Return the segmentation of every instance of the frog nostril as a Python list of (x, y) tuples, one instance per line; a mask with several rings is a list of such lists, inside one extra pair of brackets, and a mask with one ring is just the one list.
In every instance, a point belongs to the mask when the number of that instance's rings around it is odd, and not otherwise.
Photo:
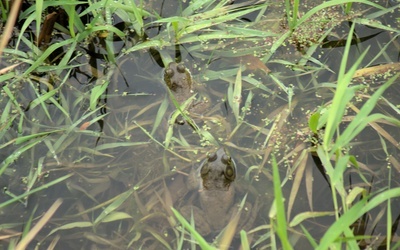
[(186, 69), (184, 65), (180, 64), (178, 65), (177, 66), (177, 71), (180, 73), (185, 73)]
[(215, 161), (217, 158), (217, 154), (215, 153), (211, 153), (213, 154), (208, 155), (208, 161), (211, 162)]
[(230, 164), (231, 160), (231, 157), (227, 156), (229, 155), (224, 154), (222, 157), (221, 161), (222, 163), (227, 165)]

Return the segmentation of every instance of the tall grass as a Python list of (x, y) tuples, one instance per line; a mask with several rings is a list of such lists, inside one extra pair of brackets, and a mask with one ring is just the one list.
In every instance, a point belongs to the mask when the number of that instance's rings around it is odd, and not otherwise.
[[(67, 234), (74, 229), (84, 233), (85, 240), (96, 240), (109, 247), (145, 247), (142, 242), (149, 241), (155, 246), (185, 248), (188, 241), (193, 249), (198, 245), (203, 249), (227, 248), (235, 234), (229, 226), (216, 245), (207, 242), (179, 213), (179, 208), (168, 210), (174, 206), (166, 180), (188, 170), (175, 163), (194, 164), (200, 157), (197, 153), (218, 146), (230, 147), (238, 152), (234, 157), (247, 168), (245, 179), (263, 180), (267, 186), (274, 186), (274, 202), (267, 200), (264, 189), (259, 192), (265, 200), (259, 212), (261, 220), (253, 230), (239, 232), (243, 249), (269, 246), (273, 249), (295, 249), (300, 226), (301, 232), (314, 249), (358, 248), (360, 240), (370, 235), (354, 235), (353, 224), (378, 207), (387, 205), (386, 230), (386, 247), (394, 249), (400, 245), (391, 241), (393, 199), (400, 197), (400, 189), (389, 184), (386, 189), (371, 192), (368, 188), (360, 186), (349, 190), (344, 179), (350, 169), (355, 171), (368, 186), (358, 159), (348, 151), (358, 136), (371, 126), (376, 130), (384, 146), (386, 141), (399, 148), (396, 138), (378, 126), (381, 121), (398, 129), (400, 121), (387, 112), (377, 113), (380, 103), (399, 114), (397, 105), (384, 98), (385, 91), (399, 81), (399, 73), (390, 75), (359, 109), (352, 104), (359, 92), (366, 89), (364, 84), (355, 83), (354, 78), (362, 67), (379, 63), (380, 58), (390, 58), (386, 51), (400, 36), (399, 28), (376, 22), (381, 17), (399, 9), (399, 4), (388, 9), (367, 0), (335, 0), (317, 4), (309, 10), (303, 10), (301, 1), (286, 1), (276, 6), (263, 0), (249, 6), (244, 3), (231, 4), (227, 1), (193, 1), (174, 15), (163, 17), (154, 11), (144, 10), (145, 1), (122, 0), (80, 1), (63, 1), (41, 0), (26, 8), (15, 21), (18, 0), (11, 9), (8, 1), (0, 2), (2, 21), (8, 20), (0, 42), (0, 56), (10, 64), (0, 70), (1, 95), (0, 104), (0, 147), (1, 151), (0, 180), (21, 180), (17, 189), (6, 189), (0, 207), (6, 211), (18, 203), (29, 208), (31, 198), (60, 187), (79, 195), (71, 195), (71, 205), (64, 201), (70, 216), (56, 218), (50, 231), (41, 235), (38, 245), (50, 239), (56, 244), (62, 232)], [(170, 92), (145, 108), (135, 102), (127, 107), (112, 106), (107, 100), (115, 98), (122, 101), (124, 94), (112, 91), (123, 63), (131, 59), (145, 71), (146, 62), (141, 60), (144, 53), (157, 51), (161, 58), (157, 63), (166, 65), (179, 50), (194, 66), (193, 77), (207, 83), (226, 86), (226, 90), (217, 93), (220, 106), (229, 113), (228, 118), (215, 116), (201, 117), (209, 122), (225, 121), (214, 130), (192, 123), (196, 136), (186, 134), (173, 123), (178, 115), (186, 116), (185, 104), (177, 104)], [(318, 76), (332, 72), (329, 60), (314, 55), (328, 36), (336, 36), (331, 28), (324, 30), (315, 42), (297, 58), (291, 58), (291, 38), (300, 27), (313, 22), (315, 15), (335, 5), (349, 14), (359, 6), (372, 7), (371, 14), (347, 17), (351, 23), (336, 79), (326, 83), (319, 82)], [(331, 189), (332, 211), (309, 211), (290, 217), (302, 181), (311, 186), (307, 160), (310, 152), (321, 161)], [(305, 103), (299, 90), (305, 93), (329, 92), (319, 104), (314, 102), (307, 129), (297, 129), (296, 137), (311, 132), (319, 135), (313, 148), (304, 141), (298, 142), (289, 135), (291, 113)], [(392, 37), (377, 55), (371, 57), (369, 48), (363, 49), (357, 59), (351, 58), (356, 26), (366, 25), (389, 33)], [(37, 41), (47, 12), (52, 7), (60, 8), (67, 14), (67, 26), (56, 23), (54, 31), (60, 36), (46, 46), (39, 46)], [(50, 206), (46, 199), (39, 200), (24, 227), (21, 239), (12, 236), (8, 248), (24, 248), (48, 221), (50, 214), (35, 227), (39, 205)], [(333, 215), (336, 219), (319, 238), (315, 238), (305, 224), (311, 219)], [(84, 48), (94, 41), (100, 41), (96, 48), (102, 51), (101, 66), (95, 69), (85, 57), (90, 55)], [(88, 81), (84, 87), (72, 83), (73, 74), (85, 66), (91, 67)], [(109, 223), (115, 223), (117, 239), (110, 240), (99, 233)], [(285, 189), (293, 173), (297, 173), (287, 207), (285, 203)], [(160, 76), (141, 71), (145, 84), (162, 81)], [(139, 169), (141, 163), (123, 159), (124, 155), (141, 155), (147, 169)], [(12, 39), (13, 47), (7, 45), (16, 20), (21, 27)], [(129, 27), (122, 30), (113, 25), (118, 17)], [(345, 119), (350, 107), (356, 113), (349, 123)], [(118, 39), (130, 45), (118, 51)], [(0, 226), (18, 231), (21, 224)], [(269, 9), (285, 15), (283, 23)], [(171, 227), (173, 232), (168, 235), (158, 227)], [(387, 152), (388, 162), (396, 163), (396, 157)], [(59, 201), (48, 210), (52, 215), (59, 205)], [(257, 27), (265, 18), (268, 28)], [(168, 117), (168, 107), (178, 110)], [(155, 108), (154, 117), (143, 117)], [(282, 50), (288, 58), (276, 58)], [(214, 61), (222, 61), (220, 68), (213, 66)], [(184, 226), (177, 230), (175, 218)], [(254, 23), (247, 21), (252, 14), (256, 16)], [(297, 145), (288, 153), (293, 139)], [(311, 75), (308, 83), (303, 81), (305, 75)], [(133, 43), (132, 33), (140, 38)], [(117, 189), (122, 182), (124, 190)], [(215, 131), (225, 129), (222, 134)]]
[[(344, 176), (349, 168), (358, 168), (357, 159), (348, 153), (347, 149), (354, 138), (358, 135), (366, 128), (376, 121), (381, 121), (386, 120), (392, 124), (400, 127), (400, 120), (392, 117), (381, 114), (370, 114), (376, 106), (384, 91), (399, 79), (400, 73), (395, 74), (378, 89), (361, 108), (352, 121), (342, 131), (340, 127), (343, 121), (343, 116), (347, 109), (350, 101), (355, 98), (355, 92), (360, 89), (365, 88), (361, 85), (349, 86), (351, 83), (356, 70), (360, 65), (368, 51), (364, 51), (346, 73), (348, 57), (355, 25), (353, 22), (348, 36), (344, 54), (341, 63), (337, 81), (337, 84), (332, 102), (323, 113), (315, 113), (310, 121), (310, 129), (315, 132), (323, 131), (323, 138), (321, 144), (316, 145), (316, 152), (324, 167), (331, 186), (332, 197), (335, 210), (336, 222), (329, 227), (316, 248), (317, 249), (342, 248), (343, 244), (358, 248), (356, 238), (351, 229), (351, 225), (364, 216), (376, 207), (385, 203), (390, 207), (390, 200), (400, 196), (400, 188), (393, 188), (373, 194), (369, 194), (368, 190), (364, 188), (355, 188), (351, 191), (347, 191), (344, 183)], [(387, 220), (387, 225), (391, 225), (391, 220)], [(291, 226), (300, 223), (298, 221)], [(388, 240), (388, 248), (391, 242)], [(359, 201), (356, 201), (358, 196)]]

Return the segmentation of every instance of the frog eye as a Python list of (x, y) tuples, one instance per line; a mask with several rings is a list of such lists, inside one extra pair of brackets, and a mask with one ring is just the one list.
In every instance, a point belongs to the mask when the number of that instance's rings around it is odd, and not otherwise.
[(171, 69), (169, 68), (165, 70), (165, 74), (169, 77), (172, 77), (174, 75), (174, 71)]
[(177, 67), (177, 71), (181, 73), (185, 73), (186, 69), (186, 67), (184, 65), (180, 64), (178, 64)]
[(224, 174), (227, 179), (231, 181), (235, 181), (234, 180), (236, 176), (236, 171), (234, 167), (235, 166), (230, 165), (226, 165), (228, 166), (225, 168)]
[(215, 161), (217, 158), (217, 154), (216, 153), (212, 153), (208, 155), (208, 161), (211, 162)]
[(225, 154), (222, 156), (221, 162), (226, 165), (230, 165), (231, 163), (231, 157)]

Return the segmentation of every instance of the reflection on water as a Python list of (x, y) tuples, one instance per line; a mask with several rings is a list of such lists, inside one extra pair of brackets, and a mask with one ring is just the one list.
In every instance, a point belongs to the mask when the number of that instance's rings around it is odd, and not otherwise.
[[(241, 244), (237, 231), (246, 230), (253, 248), (262, 248), (268, 244), (274, 217), (271, 160), (273, 154), (277, 159), (281, 172), (287, 220), (304, 211), (333, 211), (331, 186), (322, 164), (313, 148), (321, 139), (310, 131), (308, 121), (313, 113), (333, 98), (336, 76), (343, 50), (338, 41), (336, 48), (316, 47), (312, 59), (303, 54), (320, 36), (300, 46), (280, 46), (274, 55), (267, 52), (282, 33), (282, 27), (252, 26), (259, 17), (248, 13), (236, 25), (245, 22), (266, 37), (259, 39), (230, 39), (225, 42), (205, 43), (194, 41), (175, 41), (166, 46), (123, 53), (153, 38), (166, 38), (172, 28), (152, 25), (141, 35), (125, 26), (126, 40), (115, 41), (113, 55), (108, 51), (106, 40), (100, 35), (91, 38), (87, 46), (81, 44), (72, 61), (73, 68), (57, 71), (36, 72), (28, 78), (14, 81), (9, 92), (3, 90), (0, 110), (8, 110), (15, 100), (18, 104), (7, 122), (11, 123), (10, 129), (1, 132), (1, 187), (5, 188), (0, 200), (1, 205), (14, 197), (16, 201), (0, 208), (0, 220), (7, 235), (19, 234), (31, 219), (35, 221), (61, 196), (64, 202), (32, 244), (46, 246), (56, 241), (66, 249), (107, 247), (136, 249), (176, 248), (185, 235), (185, 247), (190, 238), (170, 209), (175, 208), (190, 222), (191, 214), (197, 230), (211, 242), (217, 237), (223, 227), (230, 223), (226, 231), (233, 234), (233, 250)], [(397, 180), (398, 171), (386, 171), (392, 165), (398, 170), (398, 128), (387, 123), (373, 125), (359, 135), (346, 150), (356, 156), (359, 168), (350, 168), (343, 178), (346, 188), (364, 187), (372, 193), (388, 186), (389, 180)], [(227, 170), (209, 175), (202, 173), (193, 174), (213, 153), (218, 152), (215, 162), (223, 162), (220, 148), (224, 148), (237, 165), (235, 182), (228, 181)], [(371, 54), (379, 54), (380, 47), (374, 45), (395, 39), (387, 32), (371, 35), (372, 29), (360, 26), (365, 33), (361, 44), (354, 45), (349, 65), (359, 56), (359, 46), (372, 45)], [(353, 119), (359, 108), (385, 79), (378, 78), (371, 80), (366, 77), (363, 88), (353, 106), (348, 109), (342, 127)], [(175, 84), (192, 79), (196, 88), (186, 87), (180, 92), (165, 85), (164, 66), (174, 60), (187, 68), (182, 73), (174, 63)], [(367, 217), (353, 225), (359, 235), (385, 235), (386, 225), (378, 219), (369, 224)], [(301, 224), (318, 240), (335, 220), (334, 216), (325, 216)], [(385, 99), (375, 110), (396, 117), (396, 109), (390, 105), (398, 100), (399, 88), (394, 84), (385, 94)], [(280, 11), (263, 14), (261, 25), (282, 22), (283, 6), (273, 6)], [(347, 35), (348, 27), (344, 21), (359, 16), (362, 12), (331, 22), (324, 29), (335, 28)], [(290, 237), (294, 244), (310, 247), (301, 230), (293, 226)], [(221, 183), (232, 187), (226, 190), (209, 193), (198, 183), (211, 180), (213, 189)], [(57, 96), (40, 103), (37, 98), (56, 89)], [(207, 96), (208, 107), (202, 112), (193, 107), (206, 101), (198, 96)], [(167, 16), (175, 15), (176, 6), (167, 1)], [(103, 85), (108, 87), (97, 99), (92, 98)], [(16, 199), (19, 194), (33, 191), (26, 199)], [(20, 142), (16, 138), (44, 132)], [(379, 219), (384, 208), (369, 215)], [(234, 32), (233, 27), (220, 25), (227, 33)], [(178, 104), (187, 105), (180, 114), (176, 112)], [(242, 218), (233, 223), (240, 206)], [(394, 52), (379, 56), (385, 62)], [(16, 70), (22, 72), (28, 67), (21, 64)], [(157, 4), (150, 0), (145, 7), (150, 8)], [(177, 119), (186, 121), (183, 125), (175, 124)], [(116, 60), (116, 66), (104, 58)], [(392, 52), (394, 46), (387, 45), (386, 49)], [(227, 9), (234, 9), (235, 5), (228, 5)], [(55, 57), (53, 63), (59, 63), (59, 58)], [(178, 73), (185, 75), (177, 79)]]

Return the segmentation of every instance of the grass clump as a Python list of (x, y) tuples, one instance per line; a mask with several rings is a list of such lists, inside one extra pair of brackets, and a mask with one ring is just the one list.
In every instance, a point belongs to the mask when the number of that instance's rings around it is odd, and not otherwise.
[[(6, 193), (0, 200), (1, 228), (14, 230), (18, 235), (7, 232), (8, 248), (62, 245), (72, 249), (77, 247), (140, 248), (194, 248), (211, 249), (229, 247), (286, 249), (311, 248), (317, 249), (378, 247), (397, 248), (394, 231), (397, 225), (394, 209), (400, 195), (397, 185), (399, 154), (398, 84), (397, 41), (400, 31), (392, 12), (398, 12), (399, 5), (388, 6), (370, 1), (333, 1), (314, 3), (305, 8), (301, 1), (269, 2), (193, 1), (160, 10), (157, 1), (45, 1), (24, 1), (20, 13), (17, 0), (12, 7), (9, 0), (0, 2), (1, 13), (0, 78), (0, 182)], [(237, 190), (237, 200), (260, 201), (255, 222), (248, 230), (237, 230), (234, 219), (213, 244), (213, 235), (201, 235), (179, 212), (186, 202), (195, 202), (195, 196), (178, 194), (186, 190), (186, 176), (207, 154), (225, 146), (239, 165), (238, 180), (247, 190)], [(197, 87), (193, 92), (193, 98), (206, 92), (212, 104), (210, 110), (193, 118), (185, 113), (185, 104), (172, 101), (162, 79), (163, 68), (171, 61), (185, 63)], [(182, 113), (192, 126), (177, 126), (174, 122)], [(46, 221), (38, 218), (47, 211)]]

